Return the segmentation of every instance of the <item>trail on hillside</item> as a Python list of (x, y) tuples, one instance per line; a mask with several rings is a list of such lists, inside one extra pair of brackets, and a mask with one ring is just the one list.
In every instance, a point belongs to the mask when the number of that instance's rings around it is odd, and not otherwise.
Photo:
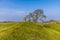
[(1, 40), (3, 36), (4, 37), (10, 35), (10, 34), (12, 31), (13, 30), (19, 26), (19, 23), (18, 23), (11, 25), (11, 26), (0, 29), (0, 38)]
[(18, 27), (19, 23), (12, 25), (11, 26), (0, 29), (0, 33), (1, 32), (5, 30), (11, 29), (13, 27)]

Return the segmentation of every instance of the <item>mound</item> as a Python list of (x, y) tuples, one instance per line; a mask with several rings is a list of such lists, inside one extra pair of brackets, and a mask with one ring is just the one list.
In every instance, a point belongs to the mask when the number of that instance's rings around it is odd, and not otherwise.
[[(47, 27), (47, 28), (43, 26), (33, 23), (13, 23), (7, 27), (2, 28), (0, 32), (0, 40), (60, 40), (60, 32), (56, 30), (51, 27)], [(7, 23), (6, 25), (8, 25)], [(50, 25), (51, 25), (51, 24), (50, 23)], [(3, 30), (2, 31), (2, 29), (3, 29)]]

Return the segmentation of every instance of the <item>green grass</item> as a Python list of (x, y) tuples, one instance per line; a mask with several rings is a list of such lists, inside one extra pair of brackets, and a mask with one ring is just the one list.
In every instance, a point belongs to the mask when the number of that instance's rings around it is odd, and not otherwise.
[(42, 24), (30, 23), (26, 22), (28, 23), (16, 22), (12, 22), (10, 23), (0, 23), (0, 40), (60, 40), (60, 24), (56, 24), (52, 23), (51, 25), (51, 23), (47, 24)]

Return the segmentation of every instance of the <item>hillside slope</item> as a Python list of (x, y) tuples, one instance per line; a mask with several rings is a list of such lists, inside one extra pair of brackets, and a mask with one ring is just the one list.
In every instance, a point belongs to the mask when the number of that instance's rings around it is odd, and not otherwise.
[[(0, 26), (0, 40), (60, 40), (60, 24), (47, 24), (50, 26), (47, 27), (42, 24), (44, 26), (39, 25), (41, 24), (29, 23), (1, 23)], [(46, 25), (46, 24), (45, 23), (45, 25)]]

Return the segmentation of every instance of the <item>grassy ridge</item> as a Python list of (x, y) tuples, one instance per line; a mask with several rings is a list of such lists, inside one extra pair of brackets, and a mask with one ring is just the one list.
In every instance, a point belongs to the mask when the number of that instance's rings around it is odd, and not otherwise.
[[(4, 24), (0, 24), (1, 25), (0, 28), (0, 40), (60, 40), (60, 31), (59, 27), (60, 29), (60, 24), (48, 24), (50, 26), (47, 27), (46, 25), (45, 27), (46, 23), (45, 25), (42, 24), (29, 23), (2, 23)], [(43, 26), (42, 26), (40, 25), (44, 25)]]

